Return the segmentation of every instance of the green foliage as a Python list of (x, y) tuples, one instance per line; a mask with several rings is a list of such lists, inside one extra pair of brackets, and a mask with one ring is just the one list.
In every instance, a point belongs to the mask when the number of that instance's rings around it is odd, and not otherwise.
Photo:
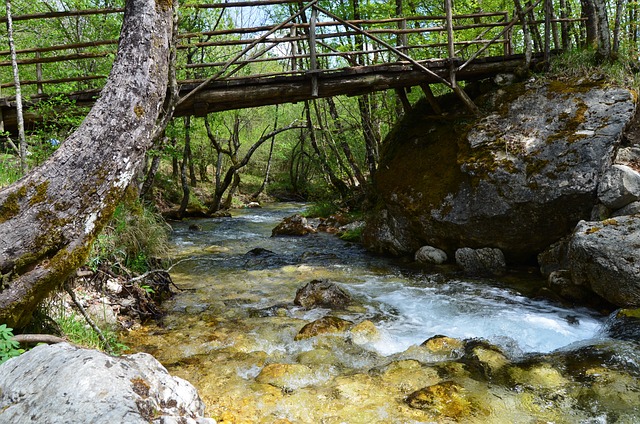
[(16, 181), (22, 176), (20, 169), (19, 157), (8, 154), (0, 154), (0, 188), (11, 184)]
[(550, 75), (554, 77), (578, 79), (581, 78), (604, 79), (610, 83), (622, 86), (633, 88), (637, 90), (640, 86), (640, 80), (637, 73), (632, 72), (635, 65), (631, 59), (622, 57), (615, 61), (603, 63), (598, 60), (595, 49), (575, 49), (554, 57), (551, 63)]
[[(72, 312), (69, 314), (62, 313), (55, 319), (63, 334), (67, 337), (70, 342), (86, 347), (102, 350), (106, 348), (96, 332), (88, 325), (83, 317)], [(119, 354), (126, 350), (128, 347), (118, 341), (118, 337), (116, 332), (107, 328), (102, 328), (101, 331), (109, 343), (114, 354)]]
[(118, 205), (112, 219), (108, 225), (95, 241), (87, 263), (89, 267), (95, 270), (102, 266), (111, 265), (116, 272), (126, 272), (123, 268), (138, 273), (142, 273), (150, 270), (150, 261), (155, 258), (165, 256), (168, 248), (168, 227), (160, 215), (143, 206), (137, 201)]
[(24, 352), (24, 349), (19, 349), (19, 343), (13, 339), (13, 329), (6, 326), (6, 324), (0, 324), (0, 364), (1, 364), (11, 358), (18, 356)]
[(349, 230), (340, 235), (340, 239), (351, 242), (360, 242), (362, 239), (362, 235), (364, 227), (358, 227), (352, 230)]
[(336, 202), (329, 200), (322, 200), (314, 203), (305, 210), (302, 215), (306, 217), (313, 218), (327, 218), (338, 211), (339, 207)]

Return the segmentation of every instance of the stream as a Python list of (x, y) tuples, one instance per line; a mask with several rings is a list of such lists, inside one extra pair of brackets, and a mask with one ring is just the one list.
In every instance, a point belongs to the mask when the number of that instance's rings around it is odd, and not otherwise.
[[(626, 423), (640, 422), (640, 351), (636, 342), (609, 338), (607, 317), (587, 309), (574, 309), (527, 297), (525, 287), (538, 277), (512, 277), (500, 281), (463, 278), (454, 272), (431, 273), (391, 259), (370, 255), (360, 246), (323, 232), (302, 237), (270, 237), (272, 229), (285, 217), (302, 211), (304, 204), (274, 204), (264, 208), (233, 211), (233, 217), (180, 222), (173, 225), (172, 244), (172, 279), (183, 290), (162, 306), (169, 312), (161, 323), (146, 325), (129, 333), (123, 341), (134, 351), (151, 353), (172, 373), (194, 383), (207, 406), (207, 414), (224, 423), (418, 423), (430, 422), (525, 423), (551, 422)], [(318, 278), (336, 283), (354, 299), (346, 308), (332, 311), (324, 308), (305, 309), (293, 304), (297, 289)], [(348, 330), (294, 341), (302, 326), (330, 314), (354, 323)], [(440, 334), (449, 337), (449, 344), (420, 346), (423, 342)]]

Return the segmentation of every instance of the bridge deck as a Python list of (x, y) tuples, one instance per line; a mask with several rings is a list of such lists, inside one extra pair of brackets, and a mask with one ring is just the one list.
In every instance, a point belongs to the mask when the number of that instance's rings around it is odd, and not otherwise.
[[(296, 0), (254, 0), (186, 6), (217, 13), (217, 20), (234, 8), (290, 4), (291, 16), (283, 21), (246, 28), (217, 29), (217, 24), (208, 31), (179, 34), (180, 70), (180, 93), (183, 99), (176, 111), (176, 116), (194, 115), (202, 116), (212, 112), (300, 101), (338, 95), (358, 95), (377, 91), (440, 83), (456, 90), (458, 81), (482, 79), (503, 72), (510, 72), (524, 65), (524, 58), (514, 50), (524, 51), (525, 41), (521, 17), (512, 18), (504, 11), (456, 15), (426, 16), (391, 17), (374, 20), (344, 20), (319, 6), (315, 0), (303, 4)], [(25, 123), (28, 130), (38, 118), (28, 107), (61, 91), (80, 106), (90, 106), (95, 100), (106, 77), (106, 72), (71, 76), (60, 75), (60, 63), (79, 63), (90, 60), (108, 70), (116, 40), (105, 39), (27, 48), (18, 51), (25, 97)], [(4, 97), (0, 97), (1, 121), (8, 131), (14, 132), (16, 124), (15, 103), (11, 96), (13, 82), (3, 81), (2, 86)], [(55, 12), (16, 18), (17, 23), (35, 19), (50, 20), (73, 16), (121, 14), (122, 8), (104, 10)], [(541, 34), (537, 28), (543, 21), (535, 20), (535, 8), (540, 8), (541, 0), (536, 0), (522, 13), (529, 29)], [(545, 30), (547, 59), (551, 40), (555, 49), (559, 48), (558, 37)], [(547, 25), (568, 25), (580, 19), (547, 19)], [(8, 69), (11, 63), (5, 50), (6, 60), (0, 62), (0, 71)], [(464, 33), (464, 39), (456, 39), (457, 33)], [(245, 76), (235, 76), (241, 68)], [(542, 42), (538, 39), (537, 50), (541, 50)]]

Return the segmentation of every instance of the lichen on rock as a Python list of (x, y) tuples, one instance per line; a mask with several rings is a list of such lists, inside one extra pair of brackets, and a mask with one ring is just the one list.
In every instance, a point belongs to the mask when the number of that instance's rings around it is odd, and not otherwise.
[(588, 219), (597, 199), (597, 187), (602, 174), (612, 163), (623, 132), (636, 110), (631, 91), (589, 81), (573, 85), (559, 81), (543, 82), (523, 83), (498, 90), (477, 103), (493, 106), (485, 117), (472, 123), (467, 116), (456, 118), (454, 114), (434, 119), (428, 116), (427, 108), (418, 106), (392, 131), (383, 144), (380, 167), (375, 180), (378, 203), (363, 233), (363, 242), (373, 251), (398, 255), (411, 254), (425, 244), (444, 250), (450, 256), (460, 247), (478, 248), (489, 246), (500, 248), (509, 263), (533, 261), (538, 253), (570, 232), (579, 220)]

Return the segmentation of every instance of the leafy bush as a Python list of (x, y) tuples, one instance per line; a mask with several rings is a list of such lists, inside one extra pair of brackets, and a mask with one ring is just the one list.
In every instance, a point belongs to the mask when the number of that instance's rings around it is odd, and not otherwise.
[(18, 356), (24, 352), (24, 349), (19, 349), (19, 343), (13, 339), (13, 329), (6, 326), (6, 324), (2, 324), (0, 327), (0, 364), (1, 364), (11, 358)]
[(87, 265), (94, 270), (98, 269), (101, 265), (111, 265), (115, 271), (119, 270), (124, 272), (128, 270), (138, 273), (143, 273), (150, 269), (150, 261), (155, 258), (165, 256), (168, 249), (168, 227), (160, 215), (153, 212), (137, 201), (118, 205), (111, 221), (95, 241)]
[[(106, 348), (96, 332), (89, 326), (83, 317), (79, 316), (72, 312), (69, 314), (62, 313), (55, 318), (62, 332), (70, 342), (90, 348), (105, 350)], [(119, 354), (126, 350), (128, 347), (118, 341), (117, 333), (110, 329), (101, 328), (101, 331), (109, 343), (114, 354)]]
[(306, 217), (313, 218), (327, 218), (339, 210), (339, 206), (334, 202), (330, 200), (323, 200), (314, 203), (305, 210), (302, 215)]
[(340, 239), (351, 242), (360, 242), (362, 238), (362, 235), (364, 227), (358, 227), (352, 230), (348, 230), (341, 235), (340, 234)]
[(22, 175), (20, 168), (20, 162), (18, 157), (8, 154), (0, 154), (0, 187), (8, 186), (19, 179)]

